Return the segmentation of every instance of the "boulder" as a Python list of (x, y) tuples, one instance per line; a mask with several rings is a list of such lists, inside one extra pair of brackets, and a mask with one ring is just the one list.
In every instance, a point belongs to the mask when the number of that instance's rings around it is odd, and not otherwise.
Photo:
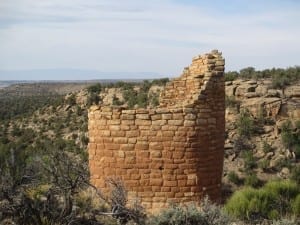
[(256, 85), (257, 83), (257, 81), (255, 80), (254, 80), (247, 81), (247, 84), (252, 85)]
[(226, 81), (225, 84), (225, 86), (229, 86), (232, 85), (232, 81)]
[(286, 87), (285, 91), (284, 92), (285, 96), (289, 98), (293, 98), (296, 97), (300, 98), (300, 86), (299, 84), (297, 85), (293, 85)]
[(225, 89), (225, 94), (228, 96), (234, 96), (236, 91), (237, 86), (235, 85), (229, 85), (231, 86), (226, 86)]
[(281, 105), (281, 99), (279, 98), (252, 98), (248, 100), (243, 102), (241, 105), (241, 109), (245, 108), (249, 110), (252, 115), (257, 118), (260, 116), (261, 116), (262, 110), (263, 110), (264, 115), (267, 117), (274, 117), (278, 115)]
[(273, 89), (269, 89), (265, 95), (265, 97), (272, 97), (270, 98), (275, 97), (279, 97), (283, 96), (282, 91), (280, 90)]
[(294, 99), (289, 99), (283, 103), (279, 114), (284, 117), (290, 117), (288, 118), (299, 120), (300, 118), (300, 97), (299, 99), (293, 98)]
[(244, 84), (239, 85), (236, 89), (236, 91), (235, 95), (239, 97), (243, 97), (246, 93), (253, 92), (255, 92), (255, 90), (257, 86), (255, 83), (255, 85), (251, 85), (246, 83)]
[(249, 98), (260, 97), (258, 96), (260, 95), (255, 92), (247, 92), (249, 93), (245, 93), (244, 97)]
[(268, 89), (267, 85), (260, 85), (262, 84), (258, 85), (256, 89), (255, 90), (256, 93), (260, 96), (264, 96), (266, 93), (267, 95)]

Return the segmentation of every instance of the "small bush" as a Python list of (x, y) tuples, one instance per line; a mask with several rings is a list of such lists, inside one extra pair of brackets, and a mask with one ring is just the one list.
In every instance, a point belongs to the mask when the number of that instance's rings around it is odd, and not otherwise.
[(163, 78), (159, 79), (156, 79), (151, 82), (152, 85), (165, 86), (168, 81), (169, 83), (169, 78)]
[(159, 94), (150, 92), (149, 97), (149, 101), (151, 106), (154, 107), (159, 105)]
[(94, 93), (99, 94), (100, 93), (102, 89), (102, 85), (99, 83), (92, 85), (87, 88), (87, 91), (90, 93)]
[(291, 131), (283, 131), (281, 134), (282, 142), (286, 148), (288, 148), (292, 147), (292, 146), (294, 143), (294, 139), (292, 134)]
[(291, 83), (290, 82), (290, 81), (288, 77), (286, 76), (282, 76), (282, 74), (276, 74), (272, 76), (272, 83), (271, 87), (275, 89), (282, 89)]
[(225, 206), (225, 211), (230, 215), (236, 218), (242, 219), (243, 220), (245, 219), (249, 219), (250, 211), (249, 209), (250, 199), (254, 197), (256, 193), (254, 189), (249, 187), (246, 187), (239, 191), (236, 191), (231, 197), (228, 201)]
[(145, 108), (148, 104), (148, 94), (145, 92), (140, 92), (139, 94), (138, 92), (137, 99), (137, 103), (139, 108)]
[(256, 73), (255, 68), (251, 67), (247, 67), (245, 68), (244, 68), (239, 71), (240, 75), (241, 78), (248, 79), (252, 79), (256, 78)]
[(269, 168), (270, 162), (270, 160), (264, 159), (262, 160), (258, 163), (258, 167), (265, 171)]
[(241, 180), (237, 174), (233, 171), (230, 171), (228, 174), (228, 180), (233, 183), (237, 185), (241, 184)]
[(300, 213), (300, 195), (299, 193), (295, 199), (292, 204), (292, 208), (294, 215), (298, 215), (299, 217)]
[(291, 179), (298, 183), (300, 186), (300, 166), (297, 166), (293, 168), (291, 172)]
[(88, 97), (87, 100), (87, 106), (90, 106), (94, 104), (98, 104), (101, 100), (100, 96), (99, 95), (99, 94), (92, 92), (91, 92)]
[(246, 151), (251, 149), (251, 144), (248, 139), (247, 137), (243, 136), (238, 136), (234, 141), (234, 150), (237, 152)]
[(229, 217), (224, 214), (219, 206), (213, 204), (206, 198), (200, 203), (200, 209), (193, 205), (182, 206), (174, 205), (169, 208), (165, 210), (160, 214), (156, 216), (150, 217), (147, 222), (147, 225), (225, 225), (230, 224)]
[(242, 156), (244, 160), (245, 166), (244, 164), (245, 171), (252, 171), (252, 169), (254, 169), (257, 165), (257, 161), (255, 157), (254, 156), (252, 151), (244, 151), (242, 155)]
[(225, 211), (231, 215), (237, 218), (245, 220), (277, 219), (281, 216), (291, 215), (293, 213), (297, 216), (299, 216), (298, 212), (295, 213), (293, 209), (298, 206), (293, 206), (298, 204), (296, 198), (300, 193), (299, 188), (295, 182), (291, 181), (270, 181), (266, 185), (259, 189), (255, 189), (251, 187), (247, 187), (239, 191), (235, 192), (225, 205)]
[(283, 123), (281, 136), (282, 142), (286, 148), (293, 150), (297, 158), (300, 158), (300, 129), (298, 129), (300, 122), (298, 121), (296, 122), (294, 128), (290, 121), (285, 122), (287, 123)]
[(244, 183), (245, 185), (253, 187), (258, 187), (260, 185), (261, 181), (260, 181), (255, 173), (252, 173), (246, 177)]
[(264, 189), (277, 195), (279, 195), (285, 198), (294, 198), (300, 192), (299, 187), (296, 182), (292, 181), (284, 180), (280, 180), (282, 181), (272, 181), (267, 183), (264, 187)]
[(263, 141), (263, 149), (264, 153), (267, 153), (272, 151), (273, 150), (270, 144), (269, 144), (265, 141)]
[(254, 124), (254, 122), (250, 115), (251, 114), (247, 111), (245, 110), (241, 112), (239, 118), (237, 122), (237, 126), (238, 132), (240, 136), (244, 136), (249, 138), (250, 137), (253, 135), (255, 129)]
[(120, 100), (117, 96), (116, 98), (116, 95), (113, 95), (112, 104), (113, 105), (118, 106), (123, 105), (123, 102), (121, 101)]
[(234, 72), (230, 71), (228, 72), (226, 72), (224, 78), (225, 76), (225, 81), (232, 81), (238, 78), (239, 74), (238, 72), (232, 71)]
[(275, 167), (277, 171), (280, 171), (282, 168), (287, 167), (289, 169), (293, 168), (292, 167), (291, 160), (283, 158), (284, 159), (281, 159), (277, 161)]
[(198, 210), (196, 206), (192, 205), (186, 206), (188, 207), (173, 206), (163, 211), (160, 215), (150, 218), (148, 222), (148, 225), (194, 225), (198, 224), (200, 225), (205, 224), (205, 222), (202, 213)]

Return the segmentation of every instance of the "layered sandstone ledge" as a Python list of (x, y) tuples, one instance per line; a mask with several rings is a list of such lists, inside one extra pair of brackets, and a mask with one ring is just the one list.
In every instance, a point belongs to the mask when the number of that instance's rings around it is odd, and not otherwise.
[(123, 180), (131, 198), (139, 198), (146, 209), (153, 212), (167, 206), (171, 202), (180, 203), (194, 201), (198, 202), (206, 193), (214, 200), (219, 200), (221, 192), (221, 182), (223, 166), (225, 126), (225, 116), (224, 60), (219, 52), (215, 50), (210, 53), (193, 58), (192, 64), (184, 70), (182, 75), (167, 84), (160, 97), (160, 107), (152, 109), (137, 109), (131, 110), (102, 106), (92, 106), (89, 111), (89, 163), (92, 183), (105, 192), (110, 191), (104, 180), (109, 177), (118, 177)]

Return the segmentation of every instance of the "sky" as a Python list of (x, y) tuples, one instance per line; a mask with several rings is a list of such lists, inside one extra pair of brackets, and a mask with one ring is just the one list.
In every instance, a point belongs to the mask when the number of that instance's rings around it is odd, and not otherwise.
[[(39, 79), (43, 80), (56, 79), (73, 79), (72, 75), (67, 73), (43, 73), (37, 75), (31, 71), (59, 71), (73, 70), (84, 71), (99, 71), (99, 73), (84, 73), (79, 75), (79, 79), (110, 79), (113, 73), (114, 78), (144, 78), (145, 74), (152, 73), (162, 77), (166, 76), (171, 77), (180, 75), (184, 67), (189, 65), (193, 56), (215, 49), (222, 51), (226, 61), (226, 71), (237, 70), (250, 66), (260, 69), (300, 65), (300, 0), (294, 0), (217, 0), (213, 1), (193, 0), (150, 0), (146, 1), (134, 0), (0, 0), (0, 72), (0, 80), (17, 79)], [(131, 72), (133, 77), (127, 77)]]

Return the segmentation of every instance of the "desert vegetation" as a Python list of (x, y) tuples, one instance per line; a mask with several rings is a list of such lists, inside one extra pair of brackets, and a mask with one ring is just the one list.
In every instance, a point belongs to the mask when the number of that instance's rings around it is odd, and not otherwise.
[[(294, 159), (281, 158), (275, 161), (271, 158), (277, 155), (279, 147), (265, 138), (262, 142), (262, 157), (256, 151), (255, 140), (265, 134), (263, 130), (277, 122), (264, 116), (253, 116), (250, 111), (240, 108), (243, 98), (227, 97), (227, 107), (236, 110), (237, 117), (233, 129), (236, 134), (231, 136), (233, 145), (228, 154), (238, 158), (229, 165), (242, 163), (225, 174), (225, 184), (230, 186), (229, 194), (224, 195), (223, 204), (217, 205), (205, 198), (199, 208), (192, 204), (184, 206), (173, 205), (156, 215), (147, 215), (138, 201), (128, 204), (126, 187), (119, 179), (108, 179), (107, 184), (111, 186), (111, 193), (103, 193), (89, 183), (87, 146), (88, 142), (87, 129), (87, 108), (94, 104), (103, 104), (106, 94), (110, 89), (115, 91), (107, 102), (117, 107), (139, 108), (157, 106), (159, 93), (151, 90), (153, 86), (163, 87), (169, 79), (164, 79), (135, 83), (94, 84), (85, 89), (65, 95), (51, 93), (46, 95), (20, 96), (6, 96), (0, 98), (0, 141), (0, 224), (22, 224), (26, 225), (37, 224), (152, 224), (162, 225), (201, 224), (286, 224), (299, 224), (300, 210), (300, 170), (299, 161), (300, 149), (299, 120), (288, 120), (281, 125), (278, 137), (282, 148), (296, 154)], [(274, 69), (258, 72), (250, 68), (236, 72), (228, 72), (225, 79), (232, 81), (239, 77), (245, 79), (271, 79), (272, 88), (283, 88), (299, 80), (299, 67), (293, 67), (286, 69)], [(284, 177), (273, 178), (286, 167), (290, 172)]]
[(299, 65), (294, 67), (290, 67), (285, 69), (279, 68), (266, 69), (264, 70), (258, 71), (254, 69), (256, 68), (250, 67), (245, 68), (238, 71), (230, 71), (226, 73), (225, 74), (225, 81), (231, 81), (235, 80), (239, 78), (246, 79), (271, 79), (272, 82), (271, 85), (272, 88), (283, 88), (295, 82), (300, 80), (300, 69)]

